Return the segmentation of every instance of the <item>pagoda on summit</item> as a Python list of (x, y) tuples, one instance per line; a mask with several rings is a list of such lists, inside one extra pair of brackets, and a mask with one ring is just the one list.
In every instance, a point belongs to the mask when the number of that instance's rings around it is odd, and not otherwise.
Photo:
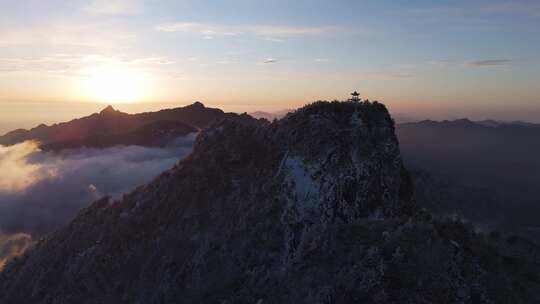
[(360, 93), (357, 92), (357, 91), (353, 91), (355, 92), (351, 93), (352, 98), (349, 101), (359, 102), (361, 100), (360, 97)]

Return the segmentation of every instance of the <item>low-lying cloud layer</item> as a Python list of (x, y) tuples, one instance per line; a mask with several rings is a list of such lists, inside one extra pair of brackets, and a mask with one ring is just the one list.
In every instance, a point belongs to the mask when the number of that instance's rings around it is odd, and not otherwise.
[(32, 237), (38, 237), (55, 229), (69, 221), (78, 211), (103, 195), (109, 195), (116, 197), (150, 181), (154, 177), (171, 167), (181, 158), (191, 152), (195, 134), (183, 138), (180, 138), (165, 148), (148, 148), (136, 146), (122, 146), (105, 149), (79, 149), (66, 151), (56, 154), (39, 150), (36, 143), (28, 142), (8, 147), (0, 147), (0, 171), (2, 175), (0, 179), (0, 266), (4, 263), (6, 258), (24, 251)]

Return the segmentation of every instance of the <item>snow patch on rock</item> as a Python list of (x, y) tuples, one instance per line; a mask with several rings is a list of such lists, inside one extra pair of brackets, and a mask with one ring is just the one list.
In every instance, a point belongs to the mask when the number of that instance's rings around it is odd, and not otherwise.
[(287, 157), (284, 164), (286, 174), (285, 181), (290, 187), (292, 196), (292, 200), (290, 201), (301, 215), (305, 215), (319, 206), (320, 192), (320, 184), (315, 177), (318, 170), (314, 165), (308, 166), (302, 157)]

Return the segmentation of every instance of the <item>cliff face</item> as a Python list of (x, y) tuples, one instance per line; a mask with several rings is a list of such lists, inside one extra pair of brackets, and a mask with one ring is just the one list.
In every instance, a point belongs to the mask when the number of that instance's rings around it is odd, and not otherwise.
[(114, 202), (104, 198), (81, 212), (71, 224), (37, 243), (34, 248), (7, 266), (0, 276), (0, 303), (410, 303), (489, 303), (494, 296), (491, 289), (505, 289), (495, 299), (525, 299), (522, 295), (529, 286), (521, 288), (519, 294), (513, 292), (516, 284), (496, 262), (486, 266), (478, 260), (484, 249), (465, 226), (454, 222), (436, 222), (417, 210), (412, 200), (412, 185), (402, 164), (392, 121), (385, 107), (377, 103), (336, 103), (318, 102), (300, 109), (273, 124), (243, 114), (217, 123), (199, 135), (192, 154), (149, 184)]

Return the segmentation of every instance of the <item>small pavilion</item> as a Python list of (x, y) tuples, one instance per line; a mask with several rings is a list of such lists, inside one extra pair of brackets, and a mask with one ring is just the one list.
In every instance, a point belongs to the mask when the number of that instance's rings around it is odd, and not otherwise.
[(357, 92), (357, 91), (353, 91), (355, 92), (351, 93), (352, 98), (349, 100), (352, 101), (359, 102), (360, 100), (360, 93)]

